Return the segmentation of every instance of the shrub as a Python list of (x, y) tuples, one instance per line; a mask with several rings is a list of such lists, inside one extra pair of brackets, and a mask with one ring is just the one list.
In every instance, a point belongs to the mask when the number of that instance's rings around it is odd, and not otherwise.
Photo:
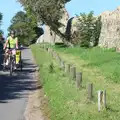
[(77, 16), (78, 22), (77, 21), (76, 26), (78, 31), (76, 31), (73, 33), (73, 37), (74, 41), (73, 39), (74, 44), (78, 44), (82, 47), (87, 47), (94, 46), (98, 45), (99, 38), (101, 29), (101, 18), (99, 17), (95, 17), (93, 12), (92, 10), (89, 14), (81, 13), (80, 12), (80, 16)]

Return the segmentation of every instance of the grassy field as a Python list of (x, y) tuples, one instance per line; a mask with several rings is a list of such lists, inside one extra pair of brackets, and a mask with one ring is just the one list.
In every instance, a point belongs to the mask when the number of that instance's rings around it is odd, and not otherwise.
[[(49, 102), (49, 106), (51, 110), (51, 120), (119, 120), (120, 118), (120, 97), (119, 90), (120, 92), (119, 75), (119, 68), (120, 66), (118, 62), (120, 57), (119, 53), (116, 53), (112, 51), (114, 50), (109, 50), (97, 48), (92, 49), (74, 48), (65, 48), (61, 46), (57, 46), (53, 47), (59, 54), (63, 60), (64, 59), (67, 63), (75, 64), (76, 68), (77, 66), (77, 71), (79, 71), (83, 72), (83, 86), (84, 87), (79, 90), (76, 89), (75, 83), (74, 81), (70, 81), (68, 76), (61, 70), (60, 69), (57, 62), (51, 58), (51, 56), (45, 51), (41, 49), (39, 45), (33, 45), (31, 47), (37, 63), (40, 67), (40, 76), (44, 89), (45, 93), (48, 98)], [(107, 91), (107, 110), (103, 110), (99, 113), (97, 110), (97, 91), (100, 90), (104, 90), (106, 89)], [(87, 100), (86, 85), (90, 82), (92, 82), (94, 86), (94, 96), (92, 101)], [(51, 64), (53, 68), (52, 73), (51, 71)]]
[(117, 53), (113, 50), (115, 49), (109, 49), (111, 50), (106, 49), (102, 49), (97, 47), (96, 48), (86, 49), (77, 47), (75, 48), (67, 48), (67, 49), (60, 46), (56, 46), (54, 47), (58, 52), (63, 53), (65, 54), (63, 55), (67, 55), (67, 54), (71, 56), (72, 57), (76, 58), (80, 60), (83, 60), (85, 63), (81, 66), (88, 68), (94, 68), (92, 67), (99, 69), (104, 76), (105, 77), (111, 81), (120, 83), (120, 53)]

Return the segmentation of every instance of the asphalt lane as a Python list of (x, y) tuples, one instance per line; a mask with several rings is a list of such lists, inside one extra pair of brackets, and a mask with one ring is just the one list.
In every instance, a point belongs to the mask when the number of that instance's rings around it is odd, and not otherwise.
[[(34, 80), (34, 75), (36, 67), (32, 60), (32, 54), (30, 49), (26, 48), (22, 51), (22, 58), (24, 63), (24, 67), (22, 72), (18, 70), (15, 72), (14, 72), (12, 77), (9, 76), (9, 72), (8, 71), (4, 72), (2, 71), (2, 67), (0, 67), (0, 120), (24, 120), (24, 114), (28, 98), (29, 92), (37, 89), (35, 85), (36, 85), (36, 82)], [(2, 57), (0, 53), (0, 62), (2, 62)]]

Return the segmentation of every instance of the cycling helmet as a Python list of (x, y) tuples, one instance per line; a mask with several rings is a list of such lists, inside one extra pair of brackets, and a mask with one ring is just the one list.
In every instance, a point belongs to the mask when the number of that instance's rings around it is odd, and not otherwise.
[(10, 34), (14, 34), (15, 36), (15, 31), (11, 30), (13, 31), (10, 31)]

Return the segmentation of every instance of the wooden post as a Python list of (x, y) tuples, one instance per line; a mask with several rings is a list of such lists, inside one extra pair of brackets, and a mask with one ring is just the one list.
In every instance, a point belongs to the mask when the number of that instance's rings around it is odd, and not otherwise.
[(44, 43), (42, 46), (43, 50), (44, 48)]
[(104, 90), (103, 93), (103, 100), (104, 108), (108, 107), (107, 106), (106, 99), (106, 90)]
[(61, 64), (61, 59), (58, 55), (58, 60), (60, 66)]
[(88, 99), (91, 100), (93, 96), (93, 85), (94, 84), (90, 83), (88, 85)]
[(60, 59), (59, 55), (57, 55), (56, 58), (59, 63), (61, 62), (61, 57)]
[(63, 70), (65, 70), (65, 61), (63, 61)]
[(102, 107), (106, 109), (107, 105), (106, 104), (106, 90), (104, 91), (100, 91), (102, 90), (98, 91), (98, 111), (100, 112)]
[(70, 69), (70, 73), (71, 79), (75, 80), (76, 76), (76, 67), (71, 66)]
[(65, 67), (64, 61), (61, 60), (61, 67), (60, 65), (61, 69), (63, 69), (64, 71)]
[(56, 58), (56, 54), (54, 50), (54, 58)]
[(68, 75), (70, 72), (70, 64), (66, 64), (65, 67), (65, 71)]
[(50, 48), (48, 48), (48, 53), (50, 53)]
[(48, 51), (48, 47), (46, 47), (46, 51)]
[(98, 91), (98, 110), (100, 113), (101, 107), (102, 95), (102, 91), (100, 91), (102, 90)]
[(80, 72), (78, 73), (76, 73), (76, 84), (77, 88), (83, 87), (82, 86), (82, 73)]
[(55, 51), (55, 57), (57, 60), (57, 53)]

